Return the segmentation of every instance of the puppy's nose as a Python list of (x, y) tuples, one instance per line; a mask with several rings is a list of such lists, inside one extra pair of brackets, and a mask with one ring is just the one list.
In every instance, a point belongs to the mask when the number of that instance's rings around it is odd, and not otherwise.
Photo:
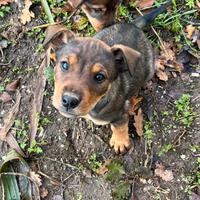
[(62, 100), (62, 102), (63, 106), (67, 108), (67, 111), (69, 109), (73, 109), (78, 106), (79, 102), (80, 104), (80, 99), (76, 97), (67, 95), (63, 95)]

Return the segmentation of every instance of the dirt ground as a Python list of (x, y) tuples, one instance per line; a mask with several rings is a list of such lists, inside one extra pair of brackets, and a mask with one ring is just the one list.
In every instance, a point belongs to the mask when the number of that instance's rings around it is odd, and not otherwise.
[[(133, 116), (130, 116), (130, 135), (133, 140), (134, 145), (134, 149), (123, 155), (116, 155), (113, 150), (109, 147), (109, 140), (111, 136), (111, 131), (109, 126), (98, 126), (89, 121), (81, 119), (68, 119), (63, 117), (53, 107), (51, 101), (51, 97), (53, 93), (53, 84), (48, 82), (46, 87), (42, 109), (41, 119), (48, 119), (48, 123), (43, 125), (36, 138), (43, 152), (39, 154), (34, 153), (26, 160), (33, 170), (40, 173), (42, 180), (42, 184), (41, 188), (45, 189), (49, 192), (43, 199), (56, 200), (60, 199), (73, 200), (101, 200), (118, 199), (113, 197), (113, 189), (122, 181), (126, 181), (128, 190), (126, 197), (120, 199), (139, 200), (155, 200), (159, 199), (164, 200), (194, 200), (193, 192), (198, 194), (196, 183), (198, 167), (197, 158), (199, 156), (200, 138), (200, 76), (195, 76), (192, 74), (200, 75), (200, 64), (198, 58), (192, 57), (188, 47), (183, 44), (182, 48), (177, 53), (177, 58), (181, 61), (189, 57), (184, 66), (184, 71), (181, 73), (176, 73), (176, 78), (170, 73), (168, 81), (161, 81), (156, 77), (154, 77), (148, 87), (142, 90), (140, 94), (143, 98), (141, 105), (144, 115), (144, 119), (151, 123), (151, 129), (155, 135), (149, 143), (137, 136), (133, 123)], [(8, 13), (4, 18), (0, 18), (0, 44), (4, 39), (9, 44), (4, 48), (0, 47), (0, 84), (4, 85), (20, 78), (21, 82), (19, 90), (22, 96), (19, 113), (17, 119), (23, 122), (24, 126), (28, 127), (30, 122), (31, 106), (34, 91), (37, 84), (36, 75), (41, 62), (43, 53), (35, 51), (41, 42), (38, 38), (38, 32), (31, 35), (26, 34), (33, 27), (45, 23), (42, 18), (37, 6), (33, 9), (37, 16), (24, 26), (19, 19), (19, 10), (17, 4), (11, 4), (12, 12)], [(191, 106), (196, 113), (191, 126), (187, 128), (178, 121), (174, 125), (172, 119), (176, 113), (175, 101), (181, 98), (182, 94), (191, 94)], [(106, 175), (97, 175), (92, 169), (90, 160), (92, 155), (96, 156), (93, 163), (97, 164), (99, 162), (103, 164), (106, 160), (110, 159), (114, 160), (122, 166), (125, 172), (117, 180), (107, 181)], [(155, 167), (156, 163), (160, 163), (173, 173), (173, 179), (170, 181), (165, 181), (155, 175)], [(16, 94), (12, 92), (12, 100), (6, 103), (0, 102), (0, 125), (3, 125), (4, 118), (12, 106), (14, 105)], [(1, 164), (9, 148), (5, 142), (0, 141), (0, 162)], [(166, 34), (165, 30), (161, 30), (161, 39), (168, 42), (173, 39), (171, 33)], [(165, 144), (174, 144), (173, 149), (165, 152), (161, 155), (159, 153)], [(150, 28), (144, 31), (151, 32)], [(200, 200), (200, 195), (195, 198)], [(196, 149), (192, 149), (195, 145)]]

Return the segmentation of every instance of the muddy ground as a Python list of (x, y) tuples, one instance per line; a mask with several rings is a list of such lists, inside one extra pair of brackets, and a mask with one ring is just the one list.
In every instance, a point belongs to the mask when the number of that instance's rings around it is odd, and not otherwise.
[[(155, 135), (148, 142), (143, 138), (137, 136), (133, 123), (133, 116), (130, 116), (130, 136), (133, 138), (134, 148), (125, 155), (116, 155), (109, 146), (109, 140), (111, 136), (111, 131), (109, 126), (96, 126), (92, 122), (79, 119), (67, 119), (60, 115), (53, 107), (51, 101), (51, 97), (53, 93), (53, 84), (48, 82), (46, 87), (41, 115), (41, 119), (48, 119), (48, 123), (40, 125), (44, 128), (38, 131), (36, 139), (43, 151), (39, 154), (33, 152), (27, 160), (33, 170), (40, 173), (42, 180), (42, 184), (41, 188), (45, 188), (49, 193), (42, 199), (93, 200), (101, 200), (118, 199), (113, 197), (113, 191), (122, 181), (127, 183), (127, 196), (120, 199), (141, 200), (185, 200), (194, 198), (192, 192), (197, 193), (197, 172), (198, 168), (197, 159), (199, 155), (200, 135), (200, 76), (194, 76), (193, 73), (200, 74), (200, 65), (197, 58), (193, 58), (194, 62), (189, 58), (184, 70), (182, 73), (176, 73), (176, 77), (169, 72), (169, 81), (161, 81), (154, 77), (148, 87), (142, 90), (140, 94), (143, 98), (141, 105), (144, 115), (144, 119), (151, 124), (149, 128)], [(19, 90), (22, 96), (19, 113), (17, 117), (24, 125), (24, 129), (28, 130), (30, 120), (31, 106), (33, 95), (37, 82), (35, 78), (37, 74), (37, 70), (42, 60), (43, 53), (35, 51), (41, 42), (38, 38), (38, 33), (28, 34), (31, 28), (44, 23), (43, 18), (39, 11), (39, 7), (34, 7), (36, 17), (23, 26), (18, 18), (20, 11), (15, 3), (11, 5), (12, 11), (7, 14), (4, 18), (0, 18), (0, 41), (6, 40), (7, 44), (5, 48), (1, 48), (0, 71), (0, 84), (5, 85), (21, 77), (21, 82)], [(179, 99), (184, 94), (190, 94), (191, 98), (190, 105), (196, 113), (191, 125), (192, 126), (186, 127), (178, 120), (175, 124), (172, 120), (176, 113), (175, 101)], [(98, 165), (99, 162), (103, 164), (106, 160), (111, 159), (120, 165), (124, 169), (125, 173), (111, 181), (107, 180), (106, 175), (98, 175), (93, 171), (94, 166), (89, 161), (92, 155), (97, 157), (91, 162)], [(155, 163), (160, 163), (173, 173), (173, 180), (169, 181), (165, 181), (154, 174), (155, 167)], [(6, 103), (0, 102), (0, 124), (3, 125), (3, 119), (14, 104), (15, 100), (15, 93), (12, 93), (12, 100)], [(190, 49), (185, 45), (183, 40), (183, 47), (176, 53), (180, 60), (188, 56), (192, 56), (188, 52)], [(3, 157), (8, 152), (9, 148), (5, 142), (0, 141), (1, 153), (0, 162), (3, 162)], [(165, 33), (166, 30), (161, 30), (161, 39), (168, 42), (173, 40), (173, 33)], [(164, 154), (160, 155), (161, 148), (167, 144), (174, 144), (173, 149), (163, 153)], [(146, 31), (151, 32), (150, 27)], [(195, 199), (200, 199), (199, 195)]]

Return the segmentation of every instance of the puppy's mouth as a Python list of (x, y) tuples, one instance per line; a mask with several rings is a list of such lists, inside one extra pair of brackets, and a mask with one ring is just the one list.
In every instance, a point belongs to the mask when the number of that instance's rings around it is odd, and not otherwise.
[(85, 113), (82, 112), (79, 112), (77, 109), (73, 110), (69, 109), (71, 110), (66, 110), (68, 109), (64, 108), (62, 106), (58, 109), (60, 113), (61, 114), (66, 117), (69, 118), (77, 118), (83, 116), (84, 116), (88, 113), (83, 112)]

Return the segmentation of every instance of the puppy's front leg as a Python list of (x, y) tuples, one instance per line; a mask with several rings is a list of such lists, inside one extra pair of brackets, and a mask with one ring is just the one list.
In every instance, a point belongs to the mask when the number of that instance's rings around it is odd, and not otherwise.
[(126, 151), (126, 150), (130, 148), (131, 144), (131, 143), (128, 132), (128, 119), (125, 120), (119, 121), (118, 121), (114, 123), (111, 123), (112, 136), (110, 141), (110, 145), (112, 148), (113, 146), (116, 153), (122, 153)]

